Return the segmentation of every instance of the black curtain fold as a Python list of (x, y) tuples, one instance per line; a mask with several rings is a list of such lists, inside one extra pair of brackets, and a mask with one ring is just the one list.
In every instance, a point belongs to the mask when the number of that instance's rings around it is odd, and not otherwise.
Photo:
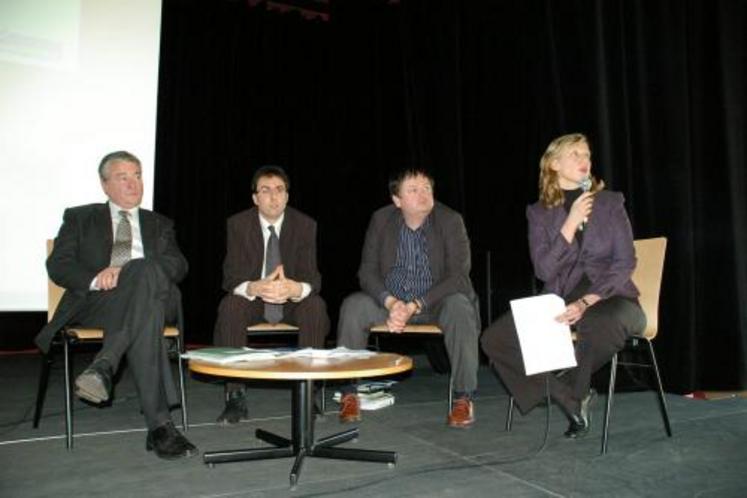
[(747, 24), (747, 9), (725, 1), (717, 6), (719, 31), (718, 50), (719, 54), (718, 67), (722, 82), (722, 90), (724, 99), (722, 119), (725, 132), (725, 177), (721, 186), (726, 185), (730, 201), (731, 222), (728, 228), (731, 232), (732, 244), (727, 250), (735, 255), (734, 274), (737, 318), (734, 322), (736, 333), (734, 343), (738, 358), (738, 377), (742, 386), (747, 378), (747, 368), (745, 360), (747, 356), (747, 278), (747, 205), (747, 175), (744, 170), (747, 163), (747, 142), (744, 137), (747, 126), (747, 105), (744, 100), (747, 89), (747, 55), (744, 50), (747, 45), (747, 35), (744, 28)]
[[(746, 388), (747, 322), (747, 197), (745, 177), (745, 75), (747, 3), (736, 0), (542, 0), (475, 2), (448, 0), (387, 0), (330, 1), (330, 22), (308, 21), (293, 13), (280, 14), (236, 1), (164, 0), (155, 185), (155, 208), (176, 218), (179, 238), (192, 267), (184, 285), (189, 341), (209, 344), (219, 296), (225, 217), (250, 205), (249, 179), (260, 164), (281, 164), (291, 173), (291, 203), (319, 220), (319, 252), (324, 282), (322, 291), (334, 321), (341, 298), (357, 287), (356, 273), (365, 229), (372, 210), (390, 201), (385, 182), (391, 171), (407, 165), (428, 167), (436, 177), (436, 197), (464, 213), (473, 247), (473, 276), (484, 302), (489, 298), (497, 315), (508, 307), (508, 299), (528, 294), (533, 280), (527, 253), (525, 207), (537, 198), (538, 160), (549, 140), (560, 134), (581, 130), (591, 138), (595, 172), (614, 190), (624, 192), (636, 238), (664, 235), (669, 238), (657, 349), (669, 390)], [(484, 252), (491, 251), (493, 294), (485, 292)]]

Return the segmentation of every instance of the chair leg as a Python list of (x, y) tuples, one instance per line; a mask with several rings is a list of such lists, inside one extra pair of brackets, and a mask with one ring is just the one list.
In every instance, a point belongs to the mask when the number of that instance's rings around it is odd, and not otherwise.
[(52, 361), (52, 356), (51, 351), (45, 354), (42, 354), (39, 380), (33, 422), (33, 428), (38, 428), (39, 425), (47, 390)]
[(320, 419), (324, 418), (326, 414), (326, 380), (321, 380), (319, 381), (314, 381), (313, 386), (313, 409), (316, 416)]
[(326, 413), (326, 381), (322, 379), (321, 383), (321, 387), (320, 394), (321, 398), (320, 403), (320, 409), (323, 417)]
[(655, 372), (660, 409), (665, 427), (666, 432), (668, 437), (672, 437), (672, 432), (668, 413), (668, 409), (665, 398), (661, 378), (652, 343), (650, 340), (646, 340), (651, 358), (651, 363)]
[(71, 386), (72, 380), (72, 363), (69, 350), (69, 342), (70, 340), (63, 331), (63, 345), (64, 367), (64, 391), (65, 415), (66, 437), (66, 448), (71, 452), (73, 448), (73, 426), (72, 403), (72, 390)]
[(515, 401), (513, 396), (509, 395), (509, 401), (507, 409), (506, 419), (505, 426), (505, 431), (509, 433), (512, 429), (513, 414), (514, 410)]
[(603, 426), (601, 454), (603, 455), (607, 453), (608, 435), (608, 431), (616, 380), (616, 375), (618, 363), (618, 353), (615, 353), (610, 364), (610, 374)]
[(186, 386), (185, 388), (186, 381), (183, 360), (180, 354), (184, 352), (183, 342), (180, 334), (175, 338), (177, 350), (178, 380), (180, 393), (180, 397), (182, 421), (182, 427), (185, 432), (188, 430), (188, 417), (186, 397)]

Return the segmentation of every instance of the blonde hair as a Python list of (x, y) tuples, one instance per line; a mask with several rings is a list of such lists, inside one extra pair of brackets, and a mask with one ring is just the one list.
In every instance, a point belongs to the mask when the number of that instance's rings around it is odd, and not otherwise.
[[(548, 146), (540, 160), (539, 193), (539, 201), (547, 208), (555, 207), (562, 205), (564, 201), (564, 195), (558, 181), (558, 173), (551, 167), (553, 163), (567, 147), (579, 143), (585, 143), (589, 145), (587, 137), (580, 133), (572, 133), (555, 138)], [(592, 182), (591, 192), (596, 192), (604, 188), (604, 181), (596, 179), (593, 175), (589, 175)]]

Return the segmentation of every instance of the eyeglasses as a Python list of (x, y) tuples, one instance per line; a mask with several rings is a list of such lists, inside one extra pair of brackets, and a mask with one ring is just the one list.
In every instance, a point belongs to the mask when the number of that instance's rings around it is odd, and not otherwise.
[(266, 186), (263, 186), (257, 189), (257, 195), (270, 196), (274, 194), (279, 196), (284, 194), (287, 192), (286, 187), (281, 185), (274, 188)]

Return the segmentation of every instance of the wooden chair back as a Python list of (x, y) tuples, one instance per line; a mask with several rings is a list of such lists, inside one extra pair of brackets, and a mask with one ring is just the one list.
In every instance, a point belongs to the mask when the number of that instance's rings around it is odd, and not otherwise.
[[(427, 324), (408, 324), (403, 331), (403, 333), (426, 334), (442, 334), (441, 329), (437, 325)], [(371, 327), (370, 332), (375, 333), (391, 333), (386, 325), (387, 324), (378, 324)]]
[(658, 320), (659, 300), (667, 242), (665, 237), (634, 240), (637, 264), (632, 276), (633, 281), (640, 293), (639, 300), (647, 319), (647, 324), (643, 336), (650, 340), (656, 337), (658, 330)]
[[(52, 280), (48, 278), (48, 321), (51, 320), (55, 312), (64, 292), (64, 289), (55, 284)], [(54, 239), (47, 239), (46, 244), (47, 257), (50, 255), (54, 246)]]

